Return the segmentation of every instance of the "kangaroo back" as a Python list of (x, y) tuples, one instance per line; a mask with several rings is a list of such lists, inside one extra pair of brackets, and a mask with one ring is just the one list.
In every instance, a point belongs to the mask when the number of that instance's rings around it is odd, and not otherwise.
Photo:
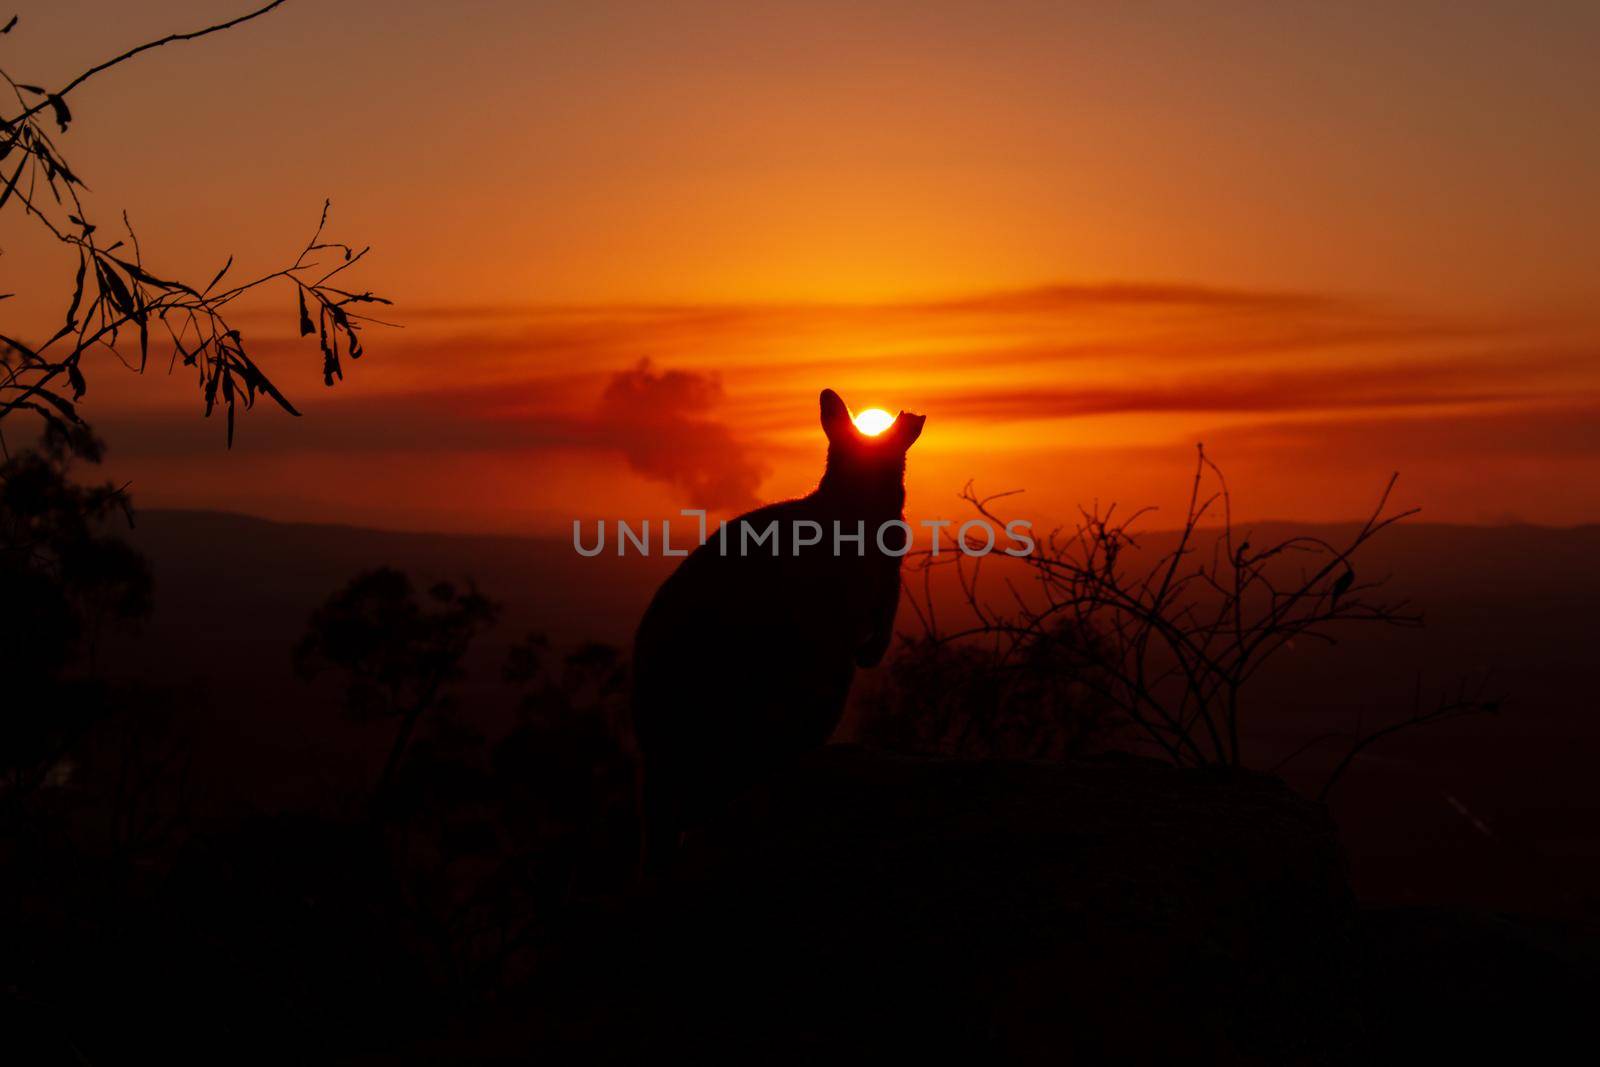
[[(882, 551), (877, 534), (882, 524), (903, 518), (905, 453), (922, 429), (923, 416), (903, 414), (878, 437), (859, 432), (839, 395), (828, 389), (821, 396), (822, 424), (829, 442), (827, 466), (817, 489), (805, 497), (763, 507), (731, 521), (687, 557), (658, 590), (640, 623), (634, 647), (634, 720), (641, 757), (641, 798), (646, 866), (657, 868), (669, 858), (681, 833), (707, 820), (737, 795), (769, 778), (783, 763), (827, 740), (842, 714), (856, 667), (876, 665), (888, 648), (899, 598), (899, 555)], [(882, 539), (891, 552), (900, 553), (906, 534), (891, 528)]]

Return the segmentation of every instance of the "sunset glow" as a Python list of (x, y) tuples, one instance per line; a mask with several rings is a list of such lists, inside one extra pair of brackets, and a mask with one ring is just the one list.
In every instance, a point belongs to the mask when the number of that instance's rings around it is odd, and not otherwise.
[[(1439, 521), (1600, 521), (1600, 228), (1595, 5), (1439, 20), (1408, 4), (1369, 14), (1318, 4), (1199, 11), (1187, 5), (777, 4), (724, 4), (488, 5), (472, 19), (441, 19), (437, 5), (352, 0), (334, 14), (296, 3), (203, 47), (164, 49), (75, 90), (64, 150), (94, 181), (97, 219), (128, 212), (156, 274), (209, 276), (232, 254), (237, 275), (292, 256), (331, 197), (330, 234), (374, 249), (345, 279), (393, 298), (396, 330), (367, 330), (367, 355), (327, 390), (282, 301), (251, 306), (240, 327), (304, 419), (259, 406), (224, 451), (218, 422), (197, 417), (193, 381), (154, 352), (142, 379), (107, 356), (83, 407), (142, 503), (422, 529), (557, 531), (575, 514), (665, 514), (702, 505), (722, 514), (808, 490), (823, 458), (814, 400), (823, 386), (928, 414), (934, 427), (910, 469), (909, 507), (946, 507), (969, 478), (994, 491), (1021, 488), (1040, 523), (1069, 518), (1094, 498), (1181, 508), (1197, 440), (1224, 466), (1246, 515), (1331, 520), (1366, 514), (1391, 470), (1402, 472), (1396, 496)], [(19, 76), (44, 85), (212, 10), (176, 0), (134, 5), (20, 3), (26, 40), (11, 36)], [(61, 327), (56, 276), (77, 264), (7, 233), (0, 280), (12, 337), (45, 339)], [(334, 145), (312, 168), (293, 162), (302, 147)], [(382, 34), (321, 32), (325, 17)], [(419, 128), (437, 143), (419, 157)]]
[(876, 436), (884, 432), (895, 422), (896, 416), (880, 408), (867, 408), (854, 416), (854, 424), (859, 431), (868, 436)]

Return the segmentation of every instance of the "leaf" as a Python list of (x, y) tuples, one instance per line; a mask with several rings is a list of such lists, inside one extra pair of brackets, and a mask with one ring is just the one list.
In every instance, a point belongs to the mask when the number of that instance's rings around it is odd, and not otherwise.
[(48, 95), (48, 91), (41, 87), (35, 85), (18, 83), (18, 88), (38, 95)]
[(323, 370), (325, 386), (330, 387), (334, 384), (334, 375), (339, 371), (336, 351), (330, 344), (327, 329), (327, 320), (326, 315), (322, 313), (319, 317), (319, 344), (324, 357)]
[(203, 294), (208, 294), (221, 280), (230, 268), (234, 258), (231, 254), (224, 265), (214, 277), (203, 292)]
[(67, 366), (68, 376), (74, 392), (73, 401), (81, 399), (86, 391), (86, 381), (77, 363), (73, 362)]
[(1331, 592), (1331, 601), (1336, 604), (1340, 597), (1349, 591), (1355, 579), (1355, 572), (1347, 565), (1345, 571), (1334, 581)]
[(13, 193), (24, 167), (28, 161), (28, 156), (24, 154), (0, 195), (0, 208), (3, 208)]
[(0, 342), (19, 353), (23, 358), (25, 362), (36, 362), (43, 363), (44, 361), (35, 350), (11, 337), (0, 333)]
[(126, 271), (133, 278), (161, 289), (171, 291), (181, 291), (196, 296), (201, 296), (186, 284), (161, 278), (152, 274), (136, 263), (130, 262), (113, 256), (109, 257)]
[(119, 311), (131, 318), (135, 313), (135, 306), (131, 295), (122, 279), (112, 270), (96, 260), (96, 272), (104, 288)]
[(309, 316), (303, 288), (297, 291), (299, 306), (299, 326), (300, 336), (307, 336), (314, 332), (316, 328)]
[(76, 328), (77, 324), (74, 322), (69, 322), (64, 325), (53, 335), (49, 339), (38, 347), (42, 350), (46, 350), (62, 338), (66, 336)]
[(300, 417), (301, 413), (293, 407), (283, 395), (249, 358), (242, 351), (239, 356), (241, 363), (241, 369), (258, 387), (275, 401), (286, 412), (296, 417)]
[(57, 204), (62, 203), (60, 192), (56, 185), (56, 179), (59, 174), (55, 159), (45, 151), (40, 150), (37, 154), (39, 159), (43, 162), (46, 171), (47, 187)]
[(72, 423), (81, 423), (74, 404), (58, 394), (48, 389), (39, 389), (35, 394), (55, 408)]
[(3, 28), (0, 28), (0, 34), (8, 34), (18, 23), (19, 16), (13, 15)]
[(65, 178), (68, 183), (78, 185), (87, 188), (84, 184), (70, 169), (64, 160), (56, 157), (53, 161), (54, 166), (61, 176)]
[(60, 132), (67, 133), (68, 126), (72, 119), (72, 115), (64, 99), (60, 95), (52, 94), (47, 98), (54, 112), (54, 118), (58, 125)]

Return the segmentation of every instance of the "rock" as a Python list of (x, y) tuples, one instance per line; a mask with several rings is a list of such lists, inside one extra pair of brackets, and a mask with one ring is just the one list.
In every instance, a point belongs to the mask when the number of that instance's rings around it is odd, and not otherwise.
[(1364, 917), (1360, 945), (1360, 1012), (1368, 1045), (1395, 1062), (1483, 1061), (1492, 1057), (1510, 1062), (1561, 1062), (1592, 1042), (1592, 1007), (1600, 996), (1600, 930), (1585, 922), (1413, 906), (1372, 910)]
[[(982, 1062), (1176, 1058), (1318, 1062), (1338, 1058), (1348, 1020), (1344, 962), (1357, 915), (1344, 879), (1334, 828), (1324, 810), (1264, 775), (1179, 769), (1130, 757), (1061, 764), (912, 757), (831, 746), (805, 759), (760, 799), (689, 841), (671, 879), (640, 899), (580, 925), (555, 972), (569, 976), (538, 1009), (543, 1037), (597, 1054), (732, 1054), (760, 1061), (811, 1061), (831, 1055), (982, 1056)], [(590, 961), (588, 982), (572, 979), (583, 955)]]

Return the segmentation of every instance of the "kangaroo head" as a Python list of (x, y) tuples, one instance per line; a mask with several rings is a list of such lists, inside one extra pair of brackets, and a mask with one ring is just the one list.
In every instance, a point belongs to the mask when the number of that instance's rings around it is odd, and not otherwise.
[(858, 429), (843, 399), (832, 389), (824, 389), (820, 397), (821, 424), (829, 443), (827, 461), (822, 487), (831, 492), (891, 506), (897, 513), (904, 503), (903, 478), (907, 451), (920, 435), (926, 416), (901, 411), (890, 426), (879, 434), (867, 434)]

